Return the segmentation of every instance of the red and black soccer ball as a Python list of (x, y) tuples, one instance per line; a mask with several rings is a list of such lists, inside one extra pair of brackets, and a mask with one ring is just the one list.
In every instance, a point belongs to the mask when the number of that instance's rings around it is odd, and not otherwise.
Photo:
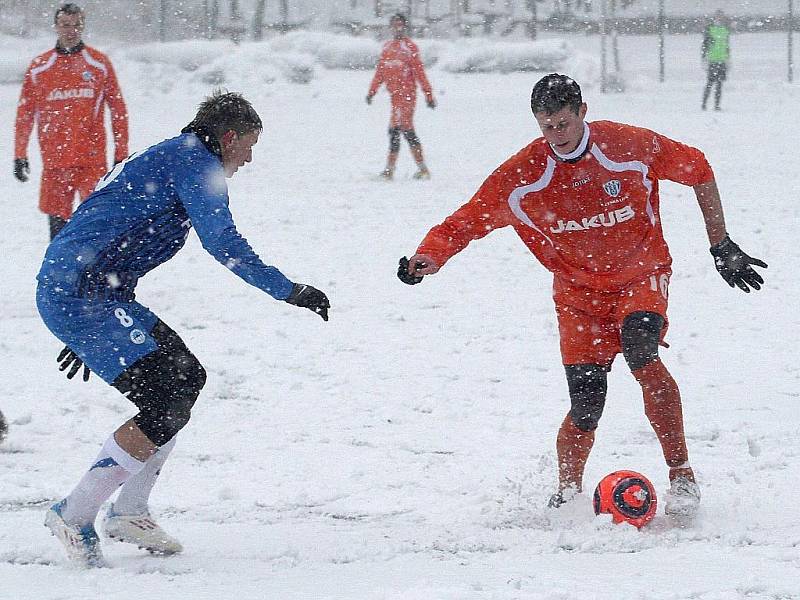
[(614, 523), (626, 522), (638, 528), (643, 527), (654, 517), (657, 509), (657, 499), (654, 487), (645, 476), (637, 472), (625, 470), (621, 470), (612, 473), (604, 477), (597, 486), (594, 493), (593, 502), (595, 514), (607, 513), (612, 515), (612, 519)]

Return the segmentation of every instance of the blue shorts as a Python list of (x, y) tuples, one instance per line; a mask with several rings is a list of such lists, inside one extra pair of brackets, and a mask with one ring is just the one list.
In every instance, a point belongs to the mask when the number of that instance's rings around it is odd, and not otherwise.
[(146, 307), (135, 301), (76, 297), (40, 283), (37, 289), (37, 306), (44, 323), (53, 334), (78, 355), (89, 368), (110, 385), (124, 371), (140, 359), (156, 350), (158, 345), (150, 333), (159, 318)]

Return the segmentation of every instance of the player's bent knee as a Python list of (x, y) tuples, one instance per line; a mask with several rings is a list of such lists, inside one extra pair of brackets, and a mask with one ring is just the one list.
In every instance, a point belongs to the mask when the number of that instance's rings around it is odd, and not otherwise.
[(399, 151), (400, 145), (400, 128), (389, 128), (389, 146), (391, 152), (395, 152)]
[(420, 147), (421, 143), (414, 129), (410, 129), (403, 132), (403, 133), (410, 147)]
[(640, 311), (629, 314), (624, 320), (621, 331), (621, 342), (623, 355), (631, 371), (636, 371), (658, 359), (658, 348), (662, 330), (665, 321), (663, 316), (653, 312)]
[(187, 425), (191, 417), (191, 411), (205, 382), (205, 370), (201, 368), (179, 374), (170, 381), (162, 381), (163, 385), (145, 386), (129, 393), (128, 398), (140, 408), (140, 412), (134, 417), (134, 421), (144, 434), (158, 447), (167, 443), (183, 428)]
[(607, 390), (607, 375), (608, 367), (600, 365), (586, 364), (582, 365), (565, 365), (571, 404), (570, 417), (574, 425), (579, 429), (586, 432), (593, 431), (597, 428), (604, 409)]
[(159, 345), (157, 350), (139, 360), (116, 379), (113, 385), (138, 407), (140, 412), (134, 417), (134, 421), (144, 434), (157, 446), (162, 446), (175, 436), (190, 420), (192, 408), (206, 382), (207, 376), (205, 369), (176, 333), (160, 322), (151, 332)]

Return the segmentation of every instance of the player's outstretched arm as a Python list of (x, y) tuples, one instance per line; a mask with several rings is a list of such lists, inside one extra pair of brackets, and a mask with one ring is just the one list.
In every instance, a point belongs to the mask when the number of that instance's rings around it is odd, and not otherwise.
[(767, 269), (767, 264), (759, 259), (751, 257), (742, 251), (738, 245), (730, 239), (726, 229), (723, 209), (716, 181), (712, 179), (708, 182), (694, 186), (695, 193), (703, 215), (710, 244), (710, 251), (715, 261), (715, 267), (726, 282), (732, 287), (737, 287), (748, 294), (751, 289), (759, 290), (764, 281), (762, 277), (751, 267), (756, 266)]

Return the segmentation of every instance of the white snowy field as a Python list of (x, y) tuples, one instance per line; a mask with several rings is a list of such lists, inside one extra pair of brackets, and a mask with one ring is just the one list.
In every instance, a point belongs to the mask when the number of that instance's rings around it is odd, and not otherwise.
[[(764, 290), (748, 295), (729, 288), (714, 270), (700, 214), (690, 189), (667, 183), (662, 186), (662, 218), (674, 258), (668, 342), (662, 356), (681, 386), (690, 454), (704, 494), (701, 514), (692, 526), (677, 528), (662, 513), (641, 532), (592, 514), (590, 492), (604, 474), (624, 467), (646, 473), (663, 496), (668, 481), (660, 449), (644, 416), (638, 387), (620, 358), (611, 374), (607, 407), (586, 473), (586, 493), (558, 512), (544, 506), (555, 484), (555, 433), (570, 404), (560, 362), (549, 276), (510, 231), (498, 231), (459, 254), (437, 275), (409, 288), (394, 277), (398, 257), (412, 253), (424, 233), (468, 198), (489, 172), (539, 133), (529, 110), (529, 93), (541, 73), (456, 75), (434, 68), (429, 73), (440, 106), (434, 111), (419, 107), (416, 122), (434, 178), (416, 182), (405, 145), (395, 182), (376, 181), (385, 157), (388, 103), (384, 92), (370, 107), (363, 103), (371, 73), (319, 70), (307, 86), (280, 82), (236, 89), (251, 98), (266, 123), (254, 160), (230, 181), (232, 210), (241, 230), (264, 259), (297, 280), (326, 290), (333, 305), (330, 322), (271, 299), (237, 279), (204, 252), (193, 235), (182, 253), (142, 281), (136, 296), (179, 332), (209, 371), (208, 383), (154, 493), (151, 512), (187, 548), (181, 556), (157, 559), (120, 543), (103, 546), (112, 568), (85, 572), (67, 565), (62, 549), (42, 525), (47, 506), (67, 493), (94, 458), (107, 434), (135, 412), (131, 404), (99, 380), (67, 382), (54, 360), (61, 346), (41, 323), (34, 304), (35, 277), (46, 245), (46, 219), (36, 208), (40, 162), (32, 145), (33, 181), (21, 185), (10, 173), (17, 84), (0, 86), (2, 217), (0, 353), (0, 407), (12, 424), (9, 439), (0, 448), (0, 600), (171, 599), (525, 599), (770, 600), (800, 598), (800, 521), (797, 504), (800, 473), (797, 267), (800, 263), (797, 128), (800, 86), (786, 84), (783, 36), (735, 36), (734, 61), (720, 113), (700, 112), (699, 36), (668, 38), (668, 82), (658, 84), (655, 38), (622, 38), (629, 93), (601, 96), (596, 84), (583, 86), (591, 120), (605, 118), (646, 126), (702, 148), (714, 166), (725, 203), (729, 231), (745, 250), (769, 263)], [(132, 151), (175, 135), (210, 88), (191, 81), (176, 84), (123, 59), (112, 51), (131, 115)], [(575, 46), (594, 53), (598, 38), (573, 38)], [(232, 79), (256, 85), (244, 66)]]

